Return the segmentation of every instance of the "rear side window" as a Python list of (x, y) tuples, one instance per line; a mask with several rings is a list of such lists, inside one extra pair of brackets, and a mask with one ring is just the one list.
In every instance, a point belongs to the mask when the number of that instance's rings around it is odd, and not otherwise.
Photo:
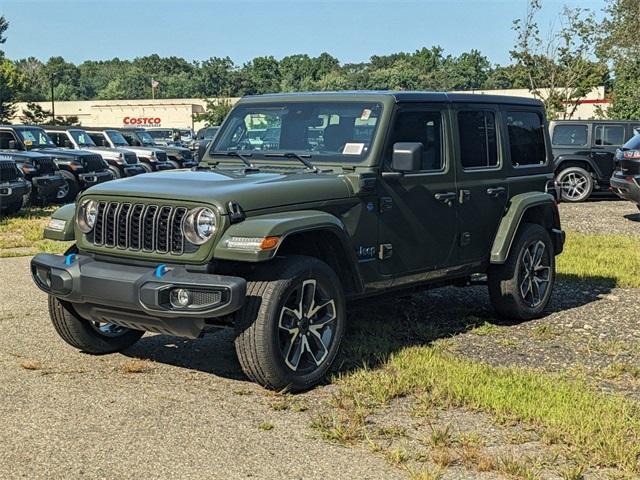
[[(2, 131), (1, 133), (0, 131), (0, 149), (9, 149), (9, 143), (16, 140), (14, 135), (10, 132), (6, 131)], [(16, 144), (17, 146), (17, 141)]]
[(518, 111), (509, 111), (507, 114), (507, 125), (510, 148), (511, 163), (515, 166), (545, 165), (547, 159), (544, 136), (544, 124), (540, 115), (534, 112)]
[(604, 125), (597, 125), (595, 128), (595, 145), (602, 146), (619, 146), (624, 144), (625, 130), (624, 126)]
[(556, 125), (554, 129), (552, 141), (553, 145), (564, 146), (587, 146), (588, 126), (586, 125), (571, 125)]
[(463, 168), (467, 169), (472, 168), (481, 168), (494, 167), (498, 165), (498, 157), (497, 140), (495, 120), (495, 114), (491, 111), (460, 111), (458, 114), (458, 123), (460, 150), (460, 157)]

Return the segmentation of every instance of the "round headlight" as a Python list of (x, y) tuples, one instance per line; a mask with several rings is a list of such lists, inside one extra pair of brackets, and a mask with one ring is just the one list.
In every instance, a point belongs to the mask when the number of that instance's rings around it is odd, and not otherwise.
[(215, 234), (217, 227), (217, 220), (214, 212), (208, 208), (197, 208), (189, 211), (185, 219), (183, 226), (183, 232), (186, 239), (191, 243), (197, 245), (201, 245), (211, 238)]
[(96, 219), (98, 205), (96, 201), (92, 200), (86, 200), (81, 203), (78, 213), (77, 219), (80, 230), (84, 233), (88, 233), (94, 228)]

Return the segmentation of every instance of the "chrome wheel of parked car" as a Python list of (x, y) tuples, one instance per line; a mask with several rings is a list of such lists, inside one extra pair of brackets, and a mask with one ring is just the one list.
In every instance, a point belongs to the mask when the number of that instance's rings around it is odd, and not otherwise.
[(111, 323), (95, 321), (90, 321), (90, 324), (95, 331), (100, 334), (109, 337), (115, 337), (123, 335), (130, 331), (128, 328), (119, 326)]
[(336, 314), (335, 301), (325, 292), (321, 288), (313, 278), (302, 282), (290, 295), (280, 313), (278, 326), (280, 330), (280, 348), (286, 365), (293, 371), (302, 373), (313, 370), (318, 367), (326, 360), (334, 337)]
[(551, 280), (551, 268), (550, 253), (546, 247), (544, 242), (538, 240), (527, 246), (522, 257), (520, 272), (520, 292), (525, 303), (531, 308), (535, 308), (542, 303)]
[(69, 193), (69, 184), (65, 182), (59, 189), (57, 193), (57, 199), (60, 200), (66, 198)]
[(589, 197), (593, 190), (593, 179), (588, 171), (579, 167), (570, 167), (560, 172), (558, 176), (558, 183), (561, 189), (561, 195), (563, 200), (569, 202), (580, 202), (585, 200)]

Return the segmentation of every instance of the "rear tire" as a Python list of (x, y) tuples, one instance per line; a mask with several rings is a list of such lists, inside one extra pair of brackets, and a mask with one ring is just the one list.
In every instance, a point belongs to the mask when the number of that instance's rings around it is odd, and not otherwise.
[(71, 173), (65, 170), (60, 170), (60, 174), (64, 179), (66, 183), (59, 191), (57, 195), (57, 201), (61, 203), (70, 203), (74, 201), (80, 189), (79, 183), (75, 176)]
[(49, 295), (49, 311), (51, 320), (58, 335), (68, 344), (84, 352), (97, 355), (112, 353), (122, 351), (134, 344), (143, 336), (144, 332), (116, 326), (112, 324), (97, 324), (81, 317), (76, 313), (71, 304), (59, 300), (55, 297)]
[(520, 228), (512, 245), (507, 261), (501, 265), (492, 265), (488, 272), (488, 284), (491, 303), (500, 316), (521, 321), (529, 320), (540, 316), (548, 305), (555, 280), (555, 256), (551, 239), (547, 230), (540, 225), (536, 224), (525, 223)]
[(337, 275), (327, 264), (315, 258), (302, 256), (292, 256), (272, 261), (248, 282), (246, 302), (243, 308), (234, 315), (236, 332), (235, 347), (242, 369), (250, 379), (269, 389), (296, 391), (306, 390), (318, 384), (328, 372), (337, 354), (344, 331), (346, 319), (344, 294)]
[(594, 180), (590, 172), (583, 168), (579, 167), (570, 167), (560, 171), (557, 177), (557, 181), (560, 186), (562, 200), (566, 202), (578, 203), (587, 200), (593, 191), (594, 187)]

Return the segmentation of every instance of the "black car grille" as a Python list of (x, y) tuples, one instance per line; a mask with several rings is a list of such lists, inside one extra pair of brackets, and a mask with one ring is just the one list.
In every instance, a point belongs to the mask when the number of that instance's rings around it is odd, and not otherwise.
[(55, 174), (56, 170), (56, 166), (54, 160), (51, 158), (39, 158), (33, 162), (37, 165), (39, 175), (48, 175)]
[(128, 153), (123, 153), (124, 157), (123, 157), (126, 164), (135, 164), (138, 162), (136, 154), (132, 152), (126, 152)]
[(185, 241), (182, 231), (182, 223), (188, 208), (181, 207), (134, 204), (102, 201), (98, 205), (95, 226), (93, 232), (93, 245), (139, 251), (162, 253), (169, 253), (179, 255), (184, 252)]
[(166, 152), (162, 151), (157, 151), (156, 153), (156, 157), (159, 162), (166, 162), (168, 158)]
[(87, 156), (82, 157), (82, 162), (87, 171), (94, 172), (101, 171), (105, 169), (103, 161), (101, 155), (90, 155), (92, 156), (87, 155)]
[(191, 160), (192, 158), (192, 154), (190, 150), (186, 150), (182, 151), (182, 156), (184, 160)]
[(15, 180), (19, 178), (19, 172), (17, 167), (15, 163), (11, 161), (0, 161), (0, 181), (4, 182), (11, 181)]

